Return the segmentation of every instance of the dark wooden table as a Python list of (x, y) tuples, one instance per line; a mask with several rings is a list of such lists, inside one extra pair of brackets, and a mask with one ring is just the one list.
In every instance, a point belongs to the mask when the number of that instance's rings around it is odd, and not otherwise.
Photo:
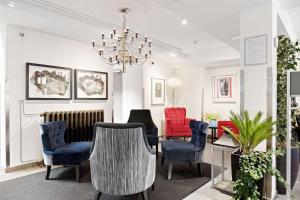
[(217, 131), (217, 127), (215, 126), (209, 126), (209, 129), (211, 129), (211, 143), (213, 144), (215, 139), (217, 139), (216, 135)]

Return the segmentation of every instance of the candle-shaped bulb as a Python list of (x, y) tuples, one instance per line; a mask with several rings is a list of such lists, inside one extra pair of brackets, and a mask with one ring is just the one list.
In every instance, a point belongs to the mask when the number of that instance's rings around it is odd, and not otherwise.
[(150, 48), (149, 50), (149, 55), (153, 54), (152, 53), (152, 50)]
[(113, 29), (113, 33), (115, 36), (116, 32), (116, 29), (114, 27)]
[(113, 39), (113, 33), (111, 33), (110, 37), (111, 35), (111, 39)]
[(136, 38), (138, 38), (138, 32), (136, 32), (135, 35)]
[(139, 47), (139, 53), (143, 52), (142, 51), (141, 47), (140, 49)]
[(93, 39), (92, 44), (92, 46), (95, 47), (95, 41)]
[(105, 40), (103, 40), (103, 46), (105, 46)]
[(147, 43), (148, 39), (147, 35), (146, 37), (145, 35), (145, 43)]
[(145, 54), (145, 59), (149, 58), (148, 57), (148, 54)]
[(102, 40), (104, 40), (104, 36), (105, 38), (103, 31), (102, 33)]
[(126, 30), (128, 33), (130, 29), (129, 28), (128, 26)]

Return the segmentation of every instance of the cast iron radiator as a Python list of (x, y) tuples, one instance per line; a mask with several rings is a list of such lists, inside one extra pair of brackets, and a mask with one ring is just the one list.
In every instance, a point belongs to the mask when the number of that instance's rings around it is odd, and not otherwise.
[(68, 143), (82, 141), (92, 141), (93, 137), (94, 128), (94, 124), (97, 122), (103, 122), (104, 120), (104, 111), (102, 110), (84, 110), (80, 111), (63, 111), (49, 112), (45, 112), (40, 115), (44, 119), (44, 123), (54, 121), (65, 121), (67, 129), (66, 128), (65, 137), (65, 142)]

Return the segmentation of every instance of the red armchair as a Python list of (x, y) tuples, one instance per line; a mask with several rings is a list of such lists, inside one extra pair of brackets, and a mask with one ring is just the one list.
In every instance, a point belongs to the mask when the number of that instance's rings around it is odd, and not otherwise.
[(175, 137), (191, 137), (192, 135), (192, 131), (189, 125), (191, 119), (187, 118), (186, 117), (186, 110), (185, 108), (177, 107), (174, 107), (170, 108), (165, 108), (165, 122), (166, 120), (165, 127), (165, 132), (166, 138)]
[(234, 132), (237, 133), (239, 132), (238, 129), (232, 121), (218, 121), (218, 127), (217, 134), (217, 138), (219, 138), (223, 135), (225, 131), (222, 127), (225, 126), (223, 127), (228, 127), (230, 129)]

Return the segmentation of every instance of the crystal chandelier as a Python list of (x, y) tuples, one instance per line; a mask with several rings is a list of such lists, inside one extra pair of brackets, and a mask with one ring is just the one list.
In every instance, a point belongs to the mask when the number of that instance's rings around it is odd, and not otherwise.
[(125, 73), (127, 65), (140, 64), (144, 64), (150, 57), (152, 53), (151, 48), (151, 41), (147, 36), (143, 37), (138, 34), (138, 32), (134, 32), (130, 31), (129, 27), (127, 27), (126, 20), (126, 15), (128, 11), (128, 8), (122, 8), (120, 10), (123, 17), (123, 22), (121, 30), (116, 30), (115, 27), (108, 37), (103, 32), (99, 44), (92, 40), (92, 46), (98, 53), (105, 63), (113, 65), (122, 65), (122, 72)]

